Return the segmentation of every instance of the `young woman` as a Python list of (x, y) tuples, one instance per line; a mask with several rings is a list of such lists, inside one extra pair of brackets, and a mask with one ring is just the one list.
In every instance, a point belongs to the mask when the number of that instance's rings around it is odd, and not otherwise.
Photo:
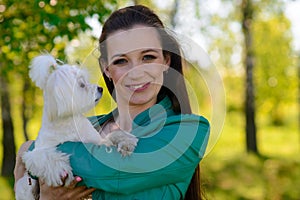
[[(131, 156), (123, 158), (115, 149), (109, 153), (104, 147), (76, 142), (68, 142), (57, 147), (61, 151), (70, 154), (70, 161), (74, 172), (77, 176), (73, 183), (68, 187), (49, 187), (40, 182), (40, 199), (79, 199), (93, 192), (93, 199), (150, 199), (187, 199), (196, 200), (201, 199), (199, 165), (205, 151), (209, 135), (209, 123), (205, 118), (192, 114), (184, 81), (182, 69), (183, 61), (178, 43), (165, 29), (163, 24), (156, 14), (146, 7), (142, 6), (132, 6), (115, 11), (108, 19), (104, 25), (99, 42), (101, 55), (99, 61), (103, 73), (107, 88), (117, 104), (117, 108), (107, 115), (91, 117), (91, 121), (102, 134), (106, 134), (114, 130), (122, 130), (134, 134), (139, 140), (137, 147)], [(24, 166), (19, 161), (16, 167), (16, 180), (25, 171)], [(26, 143), (20, 153), (28, 148), (30, 144)]]

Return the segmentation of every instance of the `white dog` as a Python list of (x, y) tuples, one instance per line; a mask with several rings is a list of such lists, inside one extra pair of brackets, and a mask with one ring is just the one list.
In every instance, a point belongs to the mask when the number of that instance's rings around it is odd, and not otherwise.
[[(30, 67), (30, 77), (35, 84), (43, 90), (44, 100), (44, 108), (43, 112), (42, 125), (35, 143), (35, 147), (33, 151), (26, 152), (22, 155), (22, 159), (25, 164), (27, 170), (34, 176), (36, 176), (43, 180), (47, 185), (52, 186), (69, 185), (73, 178), (72, 168), (69, 163), (69, 155), (56, 150), (56, 146), (66, 141), (80, 141), (84, 143), (92, 143), (109, 146), (114, 145), (118, 147), (118, 151), (124, 156), (129, 155), (134, 149), (137, 144), (137, 138), (130, 134), (120, 131), (113, 132), (104, 137), (99, 134), (88, 120), (82, 113), (86, 112), (94, 107), (98, 102), (102, 95), (102, 88), (88, 82), (87, 72), (77, 67), (66, 64), (63, 65), (57, 64), (56, 60), (50, 55), (42, 55), (35, 58)], [(16, 200), (23, 200), (35, 199), (34, 190), (38, 185), (35, 179), (31, 179), (27, 172), (16, 184)], [(64, 174), (68, 175), (64, 183), (61, 181)]]

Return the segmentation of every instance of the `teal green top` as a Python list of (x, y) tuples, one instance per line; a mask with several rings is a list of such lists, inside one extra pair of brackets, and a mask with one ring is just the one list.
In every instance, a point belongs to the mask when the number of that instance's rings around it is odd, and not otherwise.
[[(195, 169), (204, 155), (208, 140), (209, 134), (209, 122), (203, 117), (191, 114), (175, 114), (171, 108), (171, 100), (166, 96), (162, 101), (141, 113), (133, 120), (132, 133), (139, 139), (138, 144), (133, 154), (127, 157), (123, 157), (118, 153), (114, 147), (109, 151), (102, 145), (86, 144), (79, 142), (67, 142), (58, 146), (58, 150), (70, 154), (70, 161), (73, 169), (73, 173), (83, 178), (82, 184), (99, 189), (93, 193), (93, 199), (106, 200), (131, 200), (135, 199), (146, 200), (160, 199), (169, 200), (183, 199)], [(90, 119), (93, 125), (98, 128), (105, 122), (112, 118), (115, 111), (107, 115), (91, 117)]]

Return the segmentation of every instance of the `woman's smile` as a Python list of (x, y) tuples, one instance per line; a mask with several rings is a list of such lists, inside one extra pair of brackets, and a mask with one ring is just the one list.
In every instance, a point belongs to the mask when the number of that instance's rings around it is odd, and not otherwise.
[(151, 83), (149, 82), (145, 82), (147, 83), (134, 84), (126, 85), (127, 89), (128, 87), (130, 91), (135, 92), (142, 92), (146, 90), (148, 87), (149, 89), (149, 87)]

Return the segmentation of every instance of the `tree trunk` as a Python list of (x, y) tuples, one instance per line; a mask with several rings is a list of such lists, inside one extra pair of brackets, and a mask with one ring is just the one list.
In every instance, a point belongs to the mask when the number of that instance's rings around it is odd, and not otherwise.
[(14, 137), (14, 132), (12, 120), (11, 115), (8, 86), (6, 81), (5, 78), (4, 78), (0, 76), (1, 90), (0, 96), (1, 106), (2, 123), (3, 137), (2, 141), (3, 151), (2, 171), (1, 172), (2, 176), (7, 176), (5, 177), (13, 176), (13, 172), (15, 164), (16, 153), (16, 149)]
[(256, 134), (255, 111), (255, 101), (254, 90), (253, 77), (254, 57), (253, 52), (251, 27), (253, 16), (253, 9), (251, 0), (242, 0), (242, 12), (243, 16), (242, 23), (242, 27), (244, 36), (245, 46), (244, 50), (245, 56), (246, 78), (246, 83), (245, 106), (246, 128), (246, 144), (248, 152), (252, 152), (258, 154)]
[(178, 10), (179, 2), (179, 0), (175, 0), (173, 4), (173, 6), (172, 10), (170, 14), (171, 24), (172, 28), (175, 28), (176, 24), (176, 14)]
[(29, 89), (29, 85), (28, 80), (27, 82), (25, 78), (24, 81), (23, 90), (22, 97), (23, 95), (22, 108), (22, 114), (23, 128), (23, 132), (25, 140), (28, 141), (29, 139), (27, 131), (27, 126), (29, 119), (29, 112), (27, 104), (28, 103), (27, 96), (28, 96), (27, 93)]

